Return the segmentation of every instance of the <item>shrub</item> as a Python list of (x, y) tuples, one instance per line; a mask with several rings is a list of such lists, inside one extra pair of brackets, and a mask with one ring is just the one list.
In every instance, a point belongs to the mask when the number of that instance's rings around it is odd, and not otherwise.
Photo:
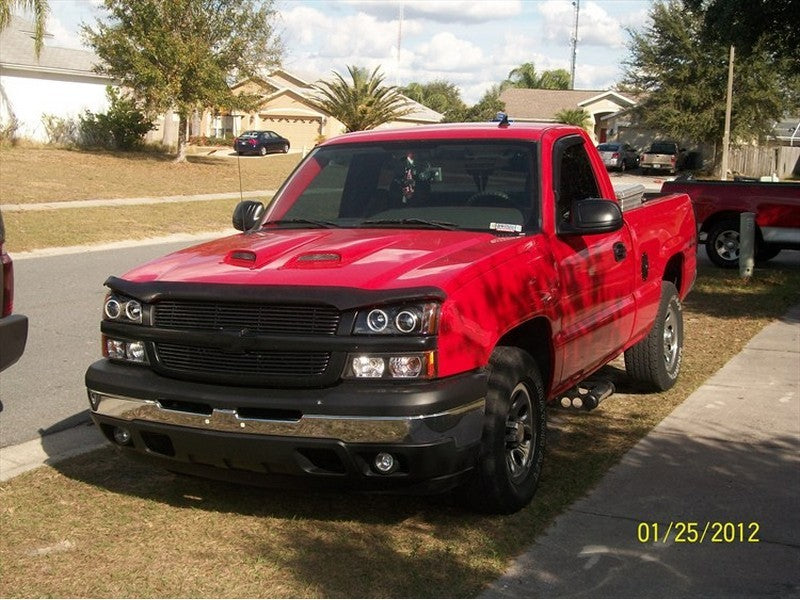
[(80, 138), (82, 146), (129, 150), (141, 147), (146, 133), (155, 128), (154, 124), (137, 106), (135, 100), (128, 97), (124, 97), (120, 91), (108, 86), (107, 93), (109, 100), (109, 109), (107, 113), (96, 114), (87, 110), (80, 118)]

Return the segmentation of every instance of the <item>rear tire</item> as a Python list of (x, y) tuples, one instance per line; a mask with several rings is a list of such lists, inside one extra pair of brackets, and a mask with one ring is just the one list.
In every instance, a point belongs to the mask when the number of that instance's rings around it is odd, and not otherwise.
[(673, 387), (679, 375), (682, 360), (683, 340), (683, 328), (682, 307), (677, 290), (673, 283), (664, 281), (662, 285), (661, 298), (655, 322), (648, 336), (629, 349), (624, 354), (626, 372), (630, 377), (643, 385), (650, 391), (665, 391)]
[(546, 430), (545, 393), (539, 369), (532, 357), (520, 349), (511, 347), (498, 347), (491, 356), (485, 419), (481, 451), (474, 475), (465, 490), (472, 506), (482, 511), (497, 514), (510, 514), (523, 508), (532, 500), (539, 480), (544, 454)]
[(738, 268), (739, 258), (740, 242), (739, 223), (738, 219), (728, 219), (724, 219), (716, 223), (709, 229), (707, 239), (705, 243), (706, 251), (708, 258), (716, 265), (723, 268)]
[(259, 153), (262, 157), (267, 155), (267, 150), (265, 146), (261, 146), (259, 149)]

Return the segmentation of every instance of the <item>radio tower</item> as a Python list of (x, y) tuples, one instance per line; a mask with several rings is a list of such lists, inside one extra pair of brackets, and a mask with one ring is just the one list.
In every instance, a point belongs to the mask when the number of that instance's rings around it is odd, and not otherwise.
[(574, 90), (575, 86), (575, 76), (576, 60), (578, 36), (579, 15), (580, 7), (580, 0), (575, 0), (571, 3), (575, 8), (575, 18), (573, 35), (571, 40), (572, 44), (571, 70), (570, 79), (570, 88)]
[(399, 86), (400, 75), (401, 57), (402, 31), (402, 26), (404, 15), (404, 3), (401, 1), (398, 8), (398, 26), (397, 49), (397, 57), (396, 76), (395, 85)]

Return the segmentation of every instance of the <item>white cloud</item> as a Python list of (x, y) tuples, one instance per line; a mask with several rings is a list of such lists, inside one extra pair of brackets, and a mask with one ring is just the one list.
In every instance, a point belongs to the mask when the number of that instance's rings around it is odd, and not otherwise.
[(382, 0), (349, 0), (345, 3), (383, 20), (393, 20), (398, 18), (400, 4), (402, 3), (404, 18), (416, 18), (448, 24), (482, 23), (494, 20), (506, 20), (522, 13), (522, 0), (494, 0), (490, 2), (485, 0), (396, 0), (392, 1)]
[[(622, 24), (619, 20), (609, 15), (607, 11), (596, 2), (584, 2), (581, 6), (579, 17), (578, 40), (579, 45), (589, 46), (593, 45), (620, 48), (624, 46), (625, 38)], [(542, 25), (543, 35), (546, 40), (561, 44), (570, 43), (574, 30), (575, 9), (569, 0), (548, 0), (537, 7), (544, 19)]]
[(476, 69), (483, 65), (486, 61), (485, 57), (481, 48), (469, 41), (460, 39), (449, 32), (441, 32), (433, 36), (430, 41), (417, 46), (414, 65), (422, 69), (446, 72), (456, 72)]

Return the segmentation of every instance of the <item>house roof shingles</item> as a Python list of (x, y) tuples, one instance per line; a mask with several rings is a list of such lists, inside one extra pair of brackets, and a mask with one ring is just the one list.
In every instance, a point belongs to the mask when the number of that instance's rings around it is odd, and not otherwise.
[(94, 53), (84, 50), (64, 48), (44, 45), (38, 60), (35, 54), (32, 34), (33, 28), (32, 24), (18, 17), (13, 17), (10, 23), (0, 34), (0, 65), (7, 69), (21, 69), (57, 73), (66, 73), (96, 78), (109, 79), (94, 72), (92, 67), (100, 60)]
[(578, 108), (582, 104), (588, 100), (612, 94), (628, 101), (633, 105), (635, 101), (618, 93), (607, 90), (554, 90), (540, 89), (508, 88), (501, 93), (500, 98), (505, 104), (509, 118), (518, 120), (551, 122), (556, 120), (556, 114), (562, 110)]

